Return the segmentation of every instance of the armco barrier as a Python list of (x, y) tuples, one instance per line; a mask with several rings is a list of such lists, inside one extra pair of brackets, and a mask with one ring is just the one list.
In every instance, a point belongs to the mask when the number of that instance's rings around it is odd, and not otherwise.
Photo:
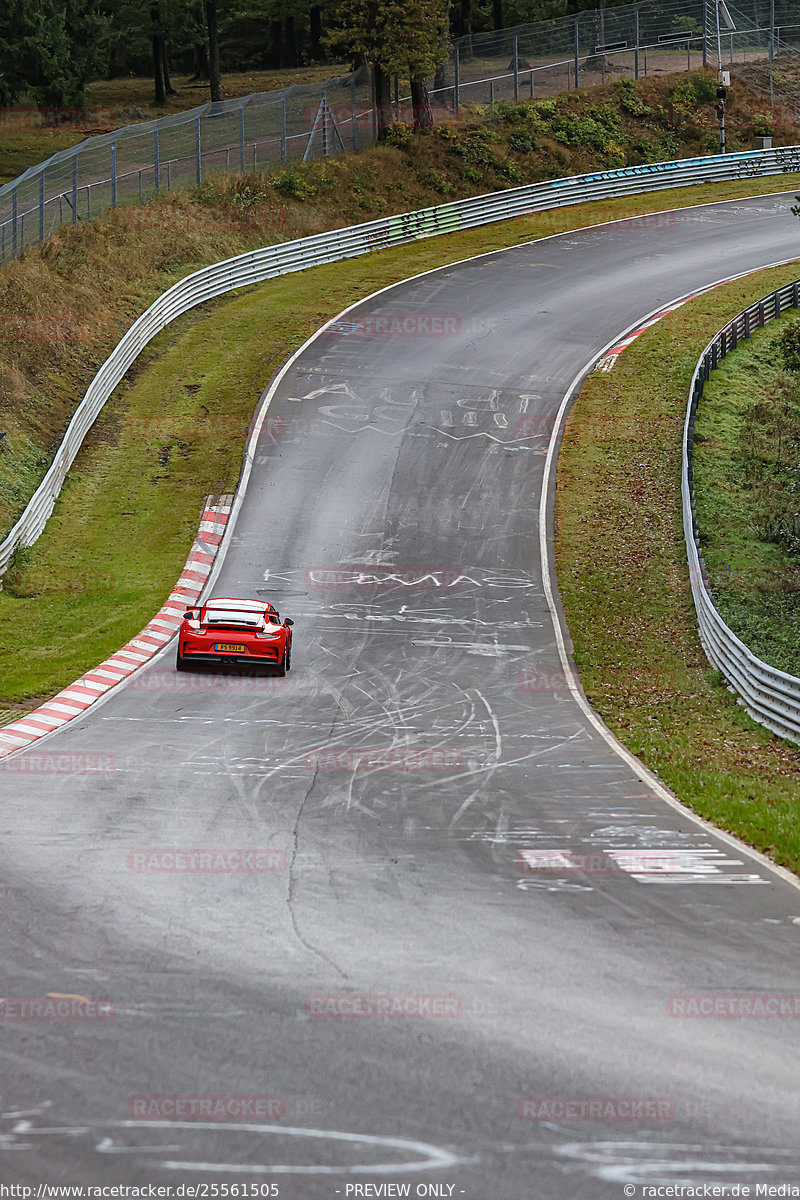
[(72, 418), (52, 464), (17, 523), (0, 546), (0, 576), (5, 571), (16, 546), (31, 546), (43, 531), (67, 473), (87, 433), (106, 402), (142, 349), (171, 321), (197, 305), (235, 289), (287, 273), (364, 254), (377, 249), (413, 242), (420, 238), (467, 229), (536, 212), (585, 202), (715, 181), (800, 172), (800, 145), (778, 149), (712, 156), (609, 170), (523, 186), (328, 232), (253, 251), (223, 261), (189, 275), (162, 294), (128, 330), (98, 372)]
[(742, 704), (753, 718), (781, 736), (800, 743), (800, 679), (780, 671), (757, 658), (726, 624), (713, 600), (699, 543), (693, 477), (692, 450), (697, 407), (710, 374), (742, 338), (749, 338), (753, 330), (800, 304), (800, 280), (766, 297), (735, 317), (706, 347), (697, 365), (692, 379), (684, 431), (682, 474), (683, 519), (692, 591), (698, 618), (701, 641), (709, 661), (720, 671), (739, 696)]
[[(351, 74), (201, 105), (192, 109), (112, 129), (116, 116), (112, 110), (56, 107), (0, 109), (0, 129), (54, 128), (107, 129), (53, 155), (0, 186), (0, 264), (19, 256), (27, 246), (40, 244), (58, 227), (90, 220), (109, 207), (134, 203), (179, 188), (199, 187), (210, 175), (276, 170), (288, 163), (357, 150), (375, 141), (377, 124), (372, 74), (362, 67)], [(454, 39), (452, 54), (428, 81), (434, 120), (449, 120), (465, 105), (520, 100), (602, 82), (612, 73), (633, 78), (716, 63), (717, 68), (769, 57), (770, 63), (798, 52), (789, 44), (800, 36), (796, 0), (750, 0), (740, 8), (727, 0), (725, 30), (720, 41), (716, 36), (716, 0), (638, 0), (628, 3)], [(400, 95), (397, 78), (388, 118), (394, 121), (413, 121), (411, 97)]]

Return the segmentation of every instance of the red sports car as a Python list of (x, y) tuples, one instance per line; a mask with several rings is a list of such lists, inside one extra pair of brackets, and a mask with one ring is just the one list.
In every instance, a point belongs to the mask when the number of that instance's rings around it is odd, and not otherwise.
[(176, 666), (178, 670), (187, 670), (192, 662), (222, 662), (275, 667), (280, 676), (285, 675), (291, 665), (292, 631), (293, 621), (288, 617), (281, 623), (280, 615), (272, 604), (250, 599), (214, 597), (198, 607), (186, 609), (179, 631)]

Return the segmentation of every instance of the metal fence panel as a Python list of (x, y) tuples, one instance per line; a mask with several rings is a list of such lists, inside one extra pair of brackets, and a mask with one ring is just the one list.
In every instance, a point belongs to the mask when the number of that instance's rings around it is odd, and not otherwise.
[[(136, 203), (178, 187), (189, 189), (212, 174), (267, 170), (308, 158), (353, 151), (374, 141), (376, 126), (370, 77), (362, 70), (349, 75), (216, 103), (100, 134), (57, 154), (0, 188), (0, 266), (62, 225), (88, 220), (113, 204)], [(717, 62), (716, 7), (713, 0), (641, 0), (632, 4), (457, 39), (451, 55), (430, 82), (435, 117), (445, 119), (465, 105), (524, 98), (599, 82), (613, 73), (638, 77), (656, 69), (679, 70)], [(767, 55), (770, 50), (770, 0), (747, 0), (746, 12), (726, 0), (735, 28), (725, 27), (721, 40), (721, 65)], [(794, 53), (793, 44), (800, 44), (800, 18), (795, 0), (774, 0), (776, 26), (772, 54)], [(395, 120), (412, 121), (409, 96), (399, 96), (392, 115)], [(322, 101), (330, 108), (330, 119), (319, 120)]]
[(796, 306), (800, 297), (800, 281), (796, 281), (762, 299), (739, 314), (711, 340), (698, 361), (692, 380), (684, 428), (682, 468), (682, 499), (684, 530), (692, 591), (696, 610), (701, 641), (710, 663), (723, 674), (747, 711), (754, 719), (781, 736), (800, 743), (800, 680), (758, 659), (725, 623), (713, 598), (700, 545), (696, 514), (692, 457), (695, 418), (705, 383), (711, 373), (741, 338), (749, 336), (752, 329), (762, 326), (788, 308)]

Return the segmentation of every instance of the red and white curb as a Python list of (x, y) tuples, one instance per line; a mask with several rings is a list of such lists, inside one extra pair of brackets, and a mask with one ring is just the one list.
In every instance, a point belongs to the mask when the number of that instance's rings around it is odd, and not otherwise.
[(762, 268), (758, 268), (733, 277), (716, 282), (699, 294), (684, 297), (654, 314), (644, 323), (607, 352), (594, 366), (592, 373), (611, 371), (619, 355), (646, 330), (674, 311), (708, 291), (712, 291), (730, 282), (758, 273)]
[(595, 365), (593, 372), (609, 372), (613, 367), (619, 355), (639, 337), (642, 333), (668, 315), (678, 309), (691, 300), (696, 299), (696, 296), (687, 296), (660, 311), (652, 316), (641, 326), (627, 335), (624, 339), (610, 350)]
[(29, 745), (78, 716), (116, 685), (154, 657), (175, 634), (182, 620), (184, 609), (197, 602), (209, 576), (230, 515), (233, 499), (231, 495), (207, 497), (198, 532), (180, 577), (166, 603), (138, 635), (108, 659), (82, 676), (68, 687), (36, 709), (10, 724), (0, 728), (0, 760)]

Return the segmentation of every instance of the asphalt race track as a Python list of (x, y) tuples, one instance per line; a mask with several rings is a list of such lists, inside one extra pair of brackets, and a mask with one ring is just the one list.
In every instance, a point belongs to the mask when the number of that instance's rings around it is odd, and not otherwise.
[[(441, 269), (367, 301), (307, 347), (281, 379), (214, 593), (268, 597), (296, 621), (293, 671), (283, 680), (204, 670), (176, 675), (173, 648), (67, 729), (10, 761), (0, 777), (4, 855), (2, 878), (3, 1054), (0, 1177), (4, 1183), (206, 1185), (238, 1185), (292, 1199), (387, 1195), (614, 1200), (656, 1184), (800, 1185), (796, 1046), (800, 1001), (764, 1002), (795, 1018), (699, 1016), (687, 996), (800, 996), (800, 890), (669, 804), (602, 737), (566, 688), (542, 583), (538, 510), (547, 447), (556, 412), (573, 378), (623, 331), (659, 306), (721, 278), (800, 254), (800, 227), (785, 193), (580, 231)], [(246, 848), (261, 856), (223, 861), (239, 870), (177, 869), (165, 850), (220, 852)], [(59, 997), (86, 1019), (31, 1019), (23, 998)], [(413, 315), (401, 336), (378, 334), (373, 314)], [(449, 317), (438, 337), (418, 318)], [(179, 867), (220, 865), (221, 859), (182, 859)]]

